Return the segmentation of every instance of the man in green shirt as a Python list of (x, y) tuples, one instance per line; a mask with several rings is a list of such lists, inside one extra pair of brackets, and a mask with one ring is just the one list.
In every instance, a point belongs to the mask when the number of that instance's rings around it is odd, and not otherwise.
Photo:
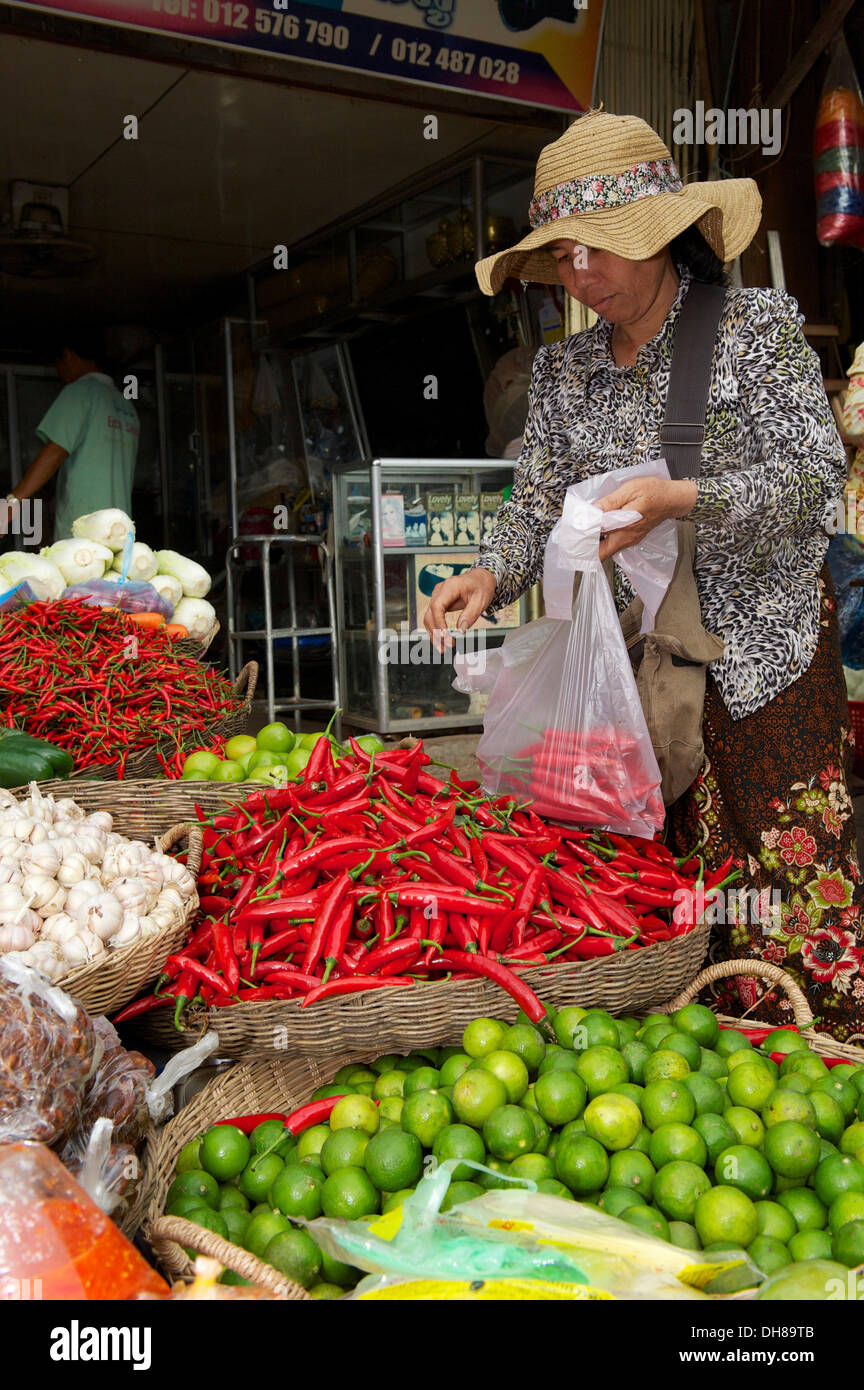
[(119, 508), (131, 515), (131, 495), (139, 438), (139, 419), (132, 403), (125, 398), (102, 368), (104, 357), (98, 334), (77, 330), (66, 333), (55, 366), (64, 387), (36, 429), (43, 446), (12, 493), (6, 498), (7, 516), (0, 515), (0, 533), (11, 529), (16, 501), (36, 496), (58, 470), (55, 515), (55, 541), (72, 536), (72, 522), (81, 515), (105, 508)]

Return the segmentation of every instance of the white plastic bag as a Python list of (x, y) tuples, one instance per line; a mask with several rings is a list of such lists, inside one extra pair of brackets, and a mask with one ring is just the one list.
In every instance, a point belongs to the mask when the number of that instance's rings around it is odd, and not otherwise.
[[(490, 697), (477, 754), (485, 789), (495, 795), (510, 794), (531, 802), (539, 815), (555, 820), (597, 826), (650, 838), (664, 823), (661, 780), (613, 598), (598, 556), (601, 533), (632, 524), (640, 514), (631, 511), (601, 512), (593, 503), (632, 476), (669, 476), (661, 460), (590, 479), (567, 490), (562, 514), (547, 543), (543, 585), (547, 616), (508, 635), (501, 650), (500, 672)], [(615, 556), (642, 598), (646, 611), (645, 630), (649, 630), (674, 570), (677, 554), (675, 524), (664, 523), (644, 542)], [(583, 576), (574, 602), (574, 574)]]

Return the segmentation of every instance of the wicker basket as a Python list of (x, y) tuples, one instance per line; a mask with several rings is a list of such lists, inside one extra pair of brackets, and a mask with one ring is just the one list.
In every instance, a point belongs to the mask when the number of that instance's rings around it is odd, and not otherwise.
[[(77, 967), (57, 981), (58, 985), (78, 1002), (92, 1015), (111, 1014), (129, 1002), (157, 977), (168, 956), (185, 941), (191, 920), (198, 909), (198, 896), (194, 893), (184, 907), (178, 909), (175, 921), (158, 932), (105, 955), (96, 961)], [(177, 824), (155, 840), (157, 848), (166, 854), (188, 836), (189, 845), (187, 864), (191, 873), (197, 877), (203, 849), (203, 840), (199, 829)]]
[[(216, 721), (200, 735), (202, 742), (212, 743), (230, 738), (233, 734), (243, 732), (247, 725), (251, 712), (258, 675), (258, 664), (254, 661), (246, 664), (241, 670), (234, 684), (233, 693), (239, 704), (234, 713)], [(158, 755), (159, 751), (166, 757), (173, 756), (176, 746), (157, 736), (151, 746), (133, 754), (128, 758), (124, 775), (124, 780), (162, 778), (162, 767)], [(98, 769), (98, 780), (118, 780), (119, 764), (119, 760)], [(97, 778), (94, 769), (75, 770), (67, 780), (75, 783), (76, 788), (81, 782)]]
[[(145, 1142), (142, 1182), (136, 1208), (142, 1215), (142, 1231), (168, 1275), (174, 1278), (191, 1278), (193, 1265), (176, 1238), (181, 1235), (184, 1244), (218, 1259), (230, 1269), (261, 1284), (260, 1271), (271, 1269), (245, 1251), (188, 1222), (172, 1230), (177, 1219), (163, 1217), (166, 1195), (174, 1178), (177, 1159), (183, 1146), (217, 1120), (268, 1111), (289, 1112), (308, 1100), (313, 1090), (329, 1082), (344, 1060), (364, 1060), (377, 1052), (367, 1052), (326, 1062), (319, 1068), (313, 1061), (268, 1059), (234, 1067), (214, 1079), (160, 1131), (150, 1130)], [(297, 1298), (304, 1296), (299, 1292), (288, 1295)]]
[[(853, 1064), (864, 1065), (864, 1049), (849, 1043), (836, 1042), (828, 1033), (817, 1031), (813, 1028), (814, 1018), (804, 993), (790, 975), (772, 963), (756, 959), (743, 959), (716, 963), (706, 968), (674, 999), (666, 1003), (657, 1011), (670, 1013), (692, 1002), (704, 988), (719, 979), (741, 976), (764, 979), (785, 992), (792, 1007), (794, 1022), (811, 1048), (821, 1056), (842, 1060)], [(718, 1014), (719, 1022), (730, 1024), (746, 1033), (747, 1026), (764, 1027), (758, 1019), (745, 1017), (740, 1019)], [(864, 1032), (858, 1036), (864, 1041)]]
[[(110, 809), (117, 832), (132, 838), (152, 838), (154, 824), (197, 824), (196, 803), (208, 814), (215, 814), (246, 798), (263, 784), (245, 783), (216, 783), (207, 781), (159, 779), (142, 779), (114, 781), (80, 781), (71, 786), (68, 781), (56, 780), (39, 783), (40, 792), (59, 798), (70, 795), (87, 812), (105, 808)], [(19, 788), (16, 793), (21, 794), (27, 789)]]
[[(305, 1290), (247, 1251), (198, 1225), (179, 1217), (162, 1217), (154, 1222), (150, 1230), (150, 1241), (157, 1258), (168, 1268), (177, 1251), (185, 1253), (184, 1248), (193, 1248), (197, 1253), (215, 1259), (226, 1268), (243, 1277), (275, 1299), (282, 1301), (313, 1301)], [(190, 1277), (193, 1273), (191, 1263), (187, 1260)]]
[(220, 625), (217, 620), (203, 638), (199, 639), (190, 637), (177, 639), (174, 644), (174, 650), (179, 654), (202, 659), (220, 631)]
[[(325, 1057), (338, 1048), (396, 1051), (435, 1045), (457, 1035), (478, 1015), (491, 1015), (513, 1022), (519, 1007), (501, 988), (486, 979), (422, 983), (406, 989), (379, 990), (323, 1001), (304, 1010), (299, 1001), (247, 1002), (220, 1009), (200, 1010), (187, 1017), (185, 1033), (178, 1033), (162, 1011), (145, 1015), (128, 1025), (144, 1040), (168, 1051), (179, 1050), (211, 1027), (219, 1034), (221, 1056), (239, 1058), (289, 1050), (303, 1057)], [(559, 964), (523, 969), (518, 974), (546, 1001), (558, 1008), (568, 1004), (601, 1006), (613, 1012), (635, 1012), (671, 998), (700, 970), (707, 954), (709, 925), (701, 924), (690, 934), (637, 951), (623, 951), (615, 956), (578, 963)]]

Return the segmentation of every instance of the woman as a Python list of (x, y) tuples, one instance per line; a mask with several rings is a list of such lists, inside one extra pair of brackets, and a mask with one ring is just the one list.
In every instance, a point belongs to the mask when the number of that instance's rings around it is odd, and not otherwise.
[[(634, 508), (642, 520), (601, 540), (601, 560), (640, 540), (663, 519), (688, 517), (696, 526), (695, 570), (704, 626), (725, 641), (725, 655), (709, 669), (704, 718), (705, 762), (696, 783), (668, 811), (668, 836), (680, 853), (700, 845), (710, 868), (732, 856), (746, 886), (761, 891), (739, 922), (727, 895), (711, 946), (715, 960), (755, 955), (782, 965), (802, 984), (815, 1015), (840, 1040), (864, 1027), (862, 896), (847, 772), (852, 749), (832, 598), (824, 567), (829, 524), (843, 491), (847, 468), (815, 357), (802, 336), (796, 302), (780, 290), (728, 290), (714, 350), (701, 470), (698, 480), (636, 480), (605, 496), (601, 508)], [(472, 569), (438, 586), (425, 621), (430, 631), (444, 629), (446, 611), (461, 611), (459, 627), (470, 627), (484, 610), (511, 603), (541, 576), (546, 539), (561, 510), (567, 487), (585, 477), (663, 455), (659, 440), (678, 314), (693, 278), (723, 284), (723, 266), (743, 251), (758, 227), (761, 200), (750, 179), (682, 185), (669, 152), (653, 130), (637, 118), (590, 112), (541, 153), (530, 214), (533, 230), (517, 246), (478, 263), (478, 280), (486, 293), (496, 293), (508, 276), (561, 285), (600, 316), (592, 329), (539, 350), (534, 364), (528, 420), (512, 494)], [(724, 1010), (737, 1015), (756, 1001), (762, 986), (741, 976), (716, 989)], [(778, 1022), (790, 1020), (786, 998), (769, 990), (759, 1015)], [(633, 595), (616, 569), (619, 611)]]

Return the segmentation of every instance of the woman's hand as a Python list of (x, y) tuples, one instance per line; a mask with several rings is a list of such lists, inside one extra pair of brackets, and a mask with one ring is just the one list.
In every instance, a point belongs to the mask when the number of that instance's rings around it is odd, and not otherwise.
[(447, 629), (446, 622), (446, 612), (463, 611), (457, 626), (459, 630), (464, 631), (471, 627), (492, 602), (497, 584), (494, 574), (489, 570), (481, 568), (472, 568), (437, 585), (433, 592), (429, 606), (424, 616), (424, 625), (432, 640), (435, 649), (440, 652), (455, 644)]
[(699, 493), (696, 482), (670, 480), (648, 477), (634, 479), (623, 484), (597, 502), (597, 507), (604, 512), (628, 509), (638, 511), (642, 519), (634, 525), (610, 532), (600, 541), (599, 556), (601, 562), (622, 549), (637, 543), (665, 519), (685, 517), (695, 505)]

